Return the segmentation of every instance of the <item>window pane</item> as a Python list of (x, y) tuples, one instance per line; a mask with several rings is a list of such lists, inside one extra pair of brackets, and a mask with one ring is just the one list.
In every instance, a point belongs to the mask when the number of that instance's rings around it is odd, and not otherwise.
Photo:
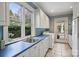
[(22, 7), (19, 5), (15, 3), (9, 3), (9, 27), (8, 25), (9, 38), (10, 40), (9, 41), (14, 38), (22, 37), (21, 36), (21, 19), (22, 11)]
[(31, 12), (29, 10), (25, 9), (25, 35), (31, 35)]
[(57, 28), (58, 33), (64, 33), (64, 23), (62, 23), (58, 25)]

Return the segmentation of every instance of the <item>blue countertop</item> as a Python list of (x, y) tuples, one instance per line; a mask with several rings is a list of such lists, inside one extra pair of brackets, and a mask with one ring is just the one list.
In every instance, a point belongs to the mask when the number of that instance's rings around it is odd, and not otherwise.
[(4, 49), (0, 50), (0, 57), (15, 57), (26, 50), (30, 48), (34, 45), (38, 43), (42, 40), (46, 38), (44, 37), (47, 37), (47, 35), (41, 35), (43, 36), (33, 37), (34, 39), (38, 39), (38, 41), (34, 43), (30, 43), (21, 41), (11, 44), (5, 47)]

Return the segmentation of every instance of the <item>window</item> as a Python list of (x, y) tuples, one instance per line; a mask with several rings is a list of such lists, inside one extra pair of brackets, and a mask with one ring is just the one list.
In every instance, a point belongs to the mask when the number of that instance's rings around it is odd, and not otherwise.
[[(29, 10), (23, 7), (24, 7), (19, 5), (20, 5), (12, 2), (12, 3), (9, 3), (9, 25), (8, 25), (8, 38), (9, 38), (9, 42), (11, 42), (11, 41), (16, 41), (16, 39), (15, 38), (20, 38), (22, 36), (24, 37), (24, 34), (26, 37), (27, 35), (31, 35), (31, 15), (33, 14)], [(15, 40), (13, 40), (14, 38)], [(25, 28), (25, 31), (24, 31)], [(25, 17), (23, 18), (23, 17)], [(25, 22), (25, 23), (24, 23)], [(24, 27), (25, 26), (25, 27)], [(24, 33), (25, 32), (25, 33)]]
[(58, 31), (58, 33), (64, 33), (64, 23), (60, 23), (57, 27)]
[(10, 41), (15, 38), (21, 37), (21, 17), (22, 13), (21, 10), (22, 12), (22, 7), (19, 5), (15, 3), (9, 3), (9, 20), (8, 31), (9, 41)]
[(25, 9), (25, 36), (30, 35), (31, 35), (31, 12), (29, 10)]

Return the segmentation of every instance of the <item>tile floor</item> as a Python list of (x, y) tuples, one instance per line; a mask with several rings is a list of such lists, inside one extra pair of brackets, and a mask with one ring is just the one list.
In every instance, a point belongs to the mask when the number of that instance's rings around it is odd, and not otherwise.
[(72, 57), (71, 49), (68, 44), (60, 43), (55, 43), (54, 48), (53, 49), (49, 49), (46, 55), (46, 57)]

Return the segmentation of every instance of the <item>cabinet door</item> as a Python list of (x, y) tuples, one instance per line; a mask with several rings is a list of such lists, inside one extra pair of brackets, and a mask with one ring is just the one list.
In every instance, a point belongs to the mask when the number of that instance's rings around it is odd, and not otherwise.
[(40, 19), (41, 17), (40, 22), (42, 28), (49, 28), (49, 20), (47, 15), (41, 10), (40, 11)]
[(31, 49), (29, 49), (24, 52), (24, 57), (30, 57), (30, 55)]
[(43, 25), (44, 23), (44, 28), (47, 28), (47, 24), (46, 15), (44, 13), (44, 21)]
[(73, 8), (73, 18), (75, 18), (79, 16), (79, 3), (75, 2), (77, 3), (74, 3)]
[(40, 57), (44, 57), (44, 52), (45, 48), (44, 43), (45, 43), (43, 39), (39, 44), (40, 45), (39, 48), (38, 52), (39, 50), (39, 55)]
[(36, 57), (38, 55), (37, 50), (37, 44), (35, 45), (32, 47), (31, 48), (30, 56), (31, 55), (30, 57)]
[(44, 39), (43, 43), (44, 49), (43, 54), (45, 57), (45, 55), (47, 51), (47, 44), (46, 39)]
[(49, 48), (53, 48), (54, 44), (54, 34), (53, 33), (49, 33), (50, 37), (49, 35)]
[(32, 50), (29, 49), (25, 51), (18, 55), (17, 57), (30, 57), (30, 51)]
[(76, 18), (77, 16), (77, 10), (76, 5), (74, 5), (73, 10), (73, 18)]
[(37, 9), (36, 12), (36, 21), (35, 19), (36, 23), (35, 25), (36, 27), (37, 28), (49, 28), (49, 19), (47, 15), (40, 9)]
[(69, 37), (68, 42), (71, 48), (72, 48), (72, 36), (70, 34)]
[(45, 20), (46, 24), (46, 28), (49, 28), (49, 19), (47, 15), (46, 15), (45, 19), (46, 18)]
[[(79, 16), (79, 3), (76, 3), (76, 8), (77, 10), (75, 11), (77, 15), (77, 17)], [(77, 12), (76, 11), (77, 11)]]
[(38, 8), (35, 13), (35, 26), (36, 28), (40, 28), (40, 14)]
[(42, 44), (43, 42), (43, 56), (45, 56), (48, 49), (48, 45), (49, 47), (48, 42), (48, 38), (47, 37), (43, 40)]
[(30, 53), (31, 57), (40, 57), (41, 53), (42, 54), (41, 52), (40, 54), (41, 48), (42, 50), (41, 45), (42, 47), (41, 42), (38, 43), (31, 48), (31, 55)]
[(44, 16), (44, 12), (41, 10), (40, 11), (40, 24), (41, 28), (42, 28), (46, 27), (43, 25), (45, 25), (44, 21), (45, 22)]
[(78, 22), (77, 24), (78, 20), (79, 19), (76, 19), (72, 21), (72, 27), (73, 25), (72, 30), (72, 55), (74, 56), (78, 56), (78, 36), (77, 38), (78, 28), (77, 30), (78, 26), (77, 28)]
[(42, 44), (42, 42), (40, 42), (38, 43), (37, 52), (37, 57), (42, 57), (43, 55), (42, 54), (42, 49), (43, 51), (42, 47), (43, 49)]

